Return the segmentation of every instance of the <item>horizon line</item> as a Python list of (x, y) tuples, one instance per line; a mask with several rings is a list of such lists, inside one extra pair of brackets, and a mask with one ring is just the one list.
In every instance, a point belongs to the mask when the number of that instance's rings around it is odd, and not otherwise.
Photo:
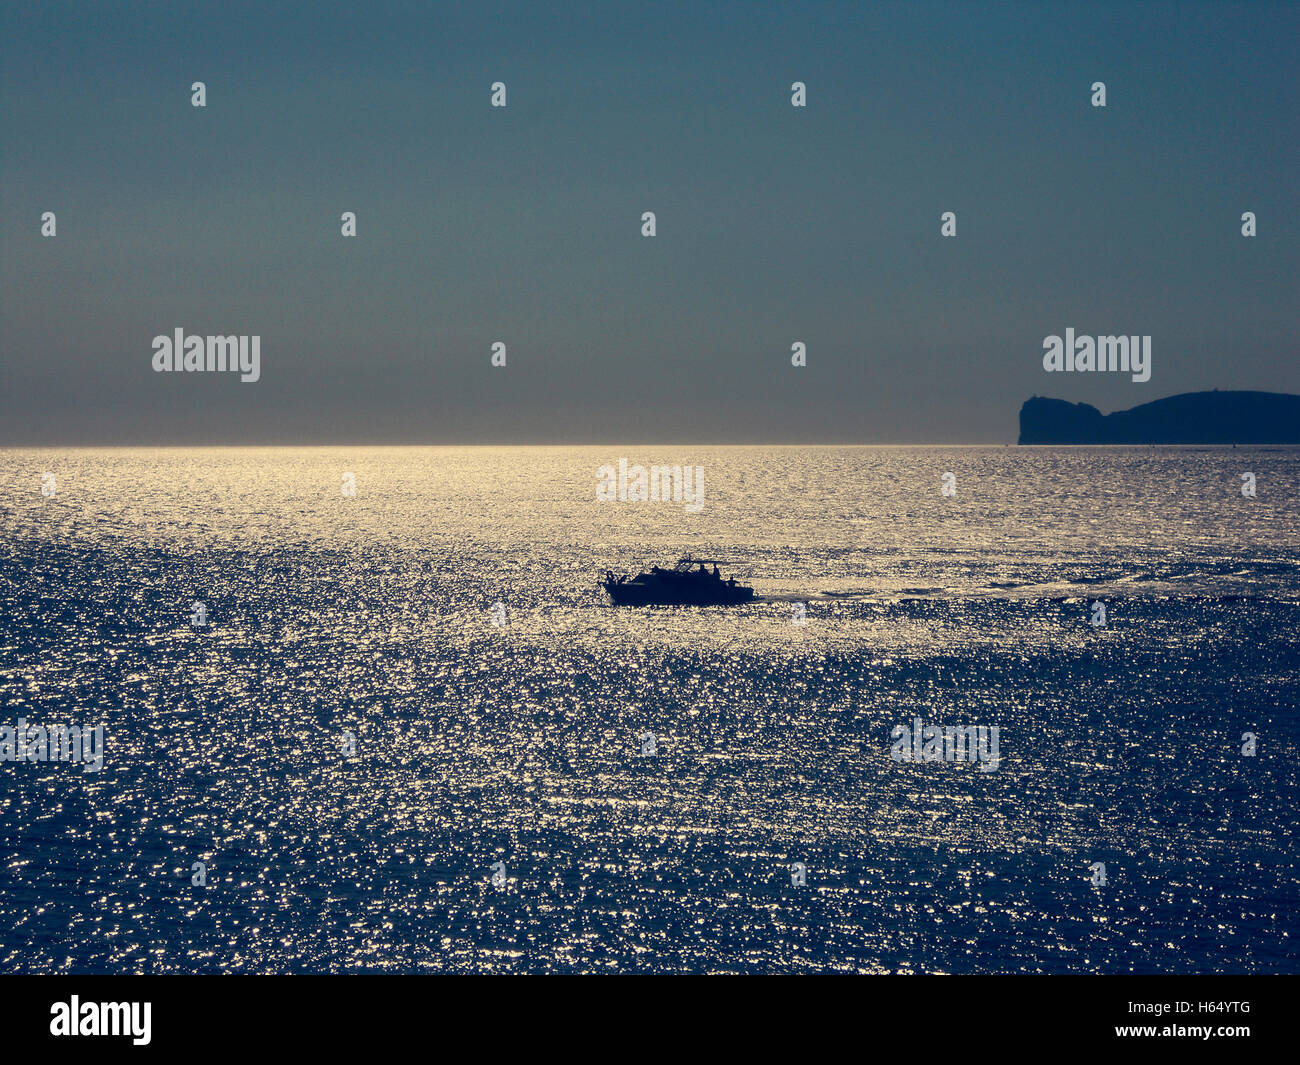
[(337, 448), (400, 449), (498, 448), (529, 449), (619, 448), (628, 449), (679, 448), (945, 448), (1174, 448), (1197, 447), (1248, 448), (1297, 448), (1300, 444), (1277, 442), (1229, 444), (1214, 441), (1170, 443), (1043, 443), (1024, 444), (1017, 442), (878, 442), (874, 443), (814, 442), (735, 443), (676, 441), (653, 443), (644, 442), (539, 443), (478, 442), (474, 443), (384, 443), (342, 442), (294, 444), (278, 443), (203, 443), (165, 444), (143, 443), (89, 444), (22, 444), (0, 443), (0, 451), (21, 450), (194, 450), (314, 449)]

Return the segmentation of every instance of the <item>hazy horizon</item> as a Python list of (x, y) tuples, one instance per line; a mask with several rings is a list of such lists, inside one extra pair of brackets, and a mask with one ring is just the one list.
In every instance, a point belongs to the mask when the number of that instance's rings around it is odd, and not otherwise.
[[(729, 440), (684, 437), (672, 439), (575, 439), (546, 441), (512, 440), (434, 440), (378, 441), (362, 439), (332, 439), (285, 441), (232, 441), (198, 440), (175, 442), (140, 440), (103, 443), (88, 441), (72, 443), (44, 443), (20, 440), (10, 441), (0, 438), (0, 449), (7, 450), (133, 448), (328, 448), (332, 447), (385, 448), (452, 448), (456, 447), (511, 448), (617, 447), (625, 448), (688, 447), (852, 447), (877, 448), (974, 447), (1200, 447), (1220, 445), (1193, 442), (1144, 444), (1092, 442), (1085, 444), (1034, 443), (1022, 444), (1015, 440), (910, 440), (876, 441), (824, 439), (806, 440)], [(1244, 446), (1282, 447), (1293, 446), (1286, 443), (1268, 444), (1252, 443)], [(1154, 402), (1171, 397), (1159, 396), (1145, 402)], [(1017, 407), (1015, 423), (1016, 436), (1019, 432)], [(1211, 389), (1206, 391), (1230, 392), (1239, 390)], [(1103, 416), (1115, 412), (1101, 409)]]

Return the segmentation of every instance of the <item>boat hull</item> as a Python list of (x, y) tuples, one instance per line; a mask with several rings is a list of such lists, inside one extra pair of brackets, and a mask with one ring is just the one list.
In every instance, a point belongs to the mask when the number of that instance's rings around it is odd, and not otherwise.
[(737, 605), (754, 601), (754, 589), (740, 585), (713, 587), (674, 586), (662, 583), (650, 584), (637, 581), (606, 581), (601, 584), (616, 605), (640, 606), (659, 605), (694, 605), (698, 606)]

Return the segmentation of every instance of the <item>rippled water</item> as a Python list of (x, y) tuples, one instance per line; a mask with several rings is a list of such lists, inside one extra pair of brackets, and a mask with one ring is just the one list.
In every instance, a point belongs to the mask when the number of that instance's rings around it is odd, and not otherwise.
[[(105, 766), (0, 762), (0, 971), (1296, 971), (1300, 879), (1295, 852), (1300, 651), (1300, 449), (738, 448), (0, 450), (0, 725), (104, 724)], [(614, 609), (595, 584), (606, 569), (629, 573), (687, 553), (736, 559), (763, 600), (741, 608)], [(703, 465), (706, 503), (697, 515), (676, 504), (596, 502), (595, 468), (619, 461)], [(999, 726), (999, 768), (890, 760), (890, 730), (919, 716), (927, 723)], [(1091, 598), (1106, 602), (1107, 627), (1088, 625)], [(205, 602), (211, 626), (191, 625), (194, 601)], [(642, 758), (639, 734), (655, 733), (658, 754)], [(1258, 734), (1257, 756), (1241, 755), (1243, 732)], [(1240, 495), (1244, 471), (1256, 474), (1256, 498)], [(957, 496), (941, 495), (941, 473), (955, 473)], [(207, 887), (191, 883), (195, 861), (206, 864)], [(791, 883), (794, 862), (807, 865), (807, 886)], [(1105, 862), (1107, 885), (1090, 883), (1094, 862)], [(342, 474), (355, 474), (356, 497), (340, 493)]]

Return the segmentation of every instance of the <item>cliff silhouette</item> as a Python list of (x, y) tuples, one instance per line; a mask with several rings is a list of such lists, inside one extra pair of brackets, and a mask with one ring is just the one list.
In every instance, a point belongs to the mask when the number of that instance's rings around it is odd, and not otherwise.
[(1021, 406), (1018, 444), (1300, 444), (1300, 395), (1254, 391), (1215, 391), (1178, 394), (1104, 416), (1092, 405), (1034, 396)]

